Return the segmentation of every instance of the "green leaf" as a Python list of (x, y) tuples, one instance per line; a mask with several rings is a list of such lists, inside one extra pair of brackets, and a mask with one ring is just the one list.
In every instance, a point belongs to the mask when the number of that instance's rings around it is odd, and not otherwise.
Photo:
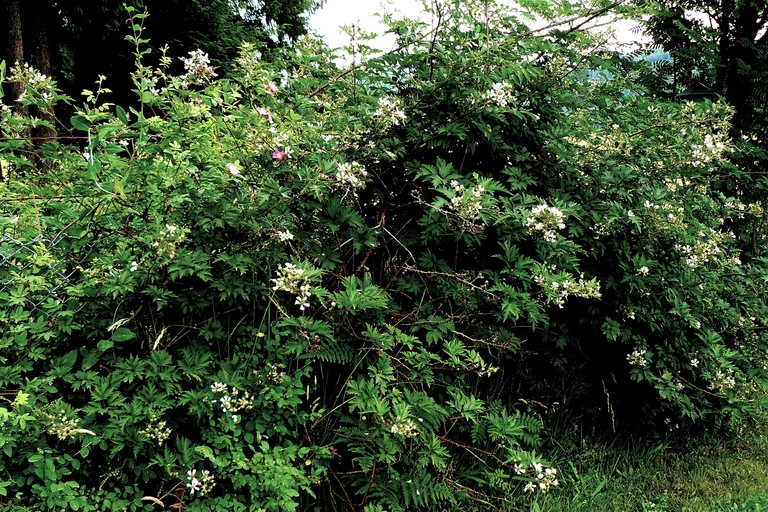
[(72, 350), (63, 356), (58, 360), (58, 364), (60, 369), (67, 372), (72, 369), (77, 359), (78, 354), (77, 350)]
[(131, 340), (135, 338), (137, 335), (127, 328), (122, 327), (115, 330), (112, 335), (112, 340), (116, 342), (122, 342)]
[(117, 105), (116, 108), (116, 114), (119, 120), (127, 125), (129, 122), (128, 116), (126, 112), (121, 106)]
[(74, 115), (76, 116), (71, 117), (70, 121), (73, 127), (78, 130), (85, 131), (89, 131), (91, 124), (89, 120), (83, 116), (79, 115)]
[(199, 453), (211, 461), (214, 461), (215, 459), (213, 452), (213, 450), (208, 446), (203, 445), (201, 446), (196, 446), (195, 451)]

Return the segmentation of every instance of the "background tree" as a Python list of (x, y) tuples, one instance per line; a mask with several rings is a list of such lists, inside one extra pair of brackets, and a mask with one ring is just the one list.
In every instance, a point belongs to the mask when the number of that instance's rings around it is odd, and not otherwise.
[[(24, 53), (21, 22), (21, 8), (19, 0), (6, 0), (0, 4), (0, 18), (2, 25), (0, 28), (0, 34), (2, 38), (2, 53), (0, 53), (0, 60), (5, 60), (11, 64), (17, 61), (24, 61)], [(14, 83), (9, 85), (9, 91), (12, 97), (18, 97), (21, 93), (21, 84)]]
[(651, 1), (641, 0), (640, 4), (653, 13), (647, 22), (648, 31), (656, 43), (667, 49), (675, 60), (674, 76), (679, 79), (680, 89), (694, 80), (702, 80), (735, 107), (734, 126), (738, 129), (764, 132), (767, 126), (764, 120), (768, 94), (765, 83), (768, 73), (768, 5), (764, 0), (667, 0)]
[[(227, 73), (242, 41), (251, 41), (263, 49), (266, 57), (272, 49), (289, 44), (306, 31), (306, 14), (322, 4), (322, 0), (301, 0), (256, 2), (251, 0), (228, 1), (174, 0), (163, 1), (147, 0), (97, 0), (93, 1), (65, 0), (54, 2), (42, 0), (1, 0), (0, 10), (3, 14), (3, 39), (0, 49), (0, 59), (9, 63), (27, 61), (46, 75), (55, 77), (64, 91), (76, 96), (84, 88), (91, 88), (98, 75), (107, 76), (105, 85), (116, 93), (110, 100), (119, 103), (127, 99), (131, 85), (129, 76), (133, 66), (132, 47), (123, 40), (129, 31), (123, 4), (147, 9), (151, 16), (146, 21), (144, 37), (151, 40), (154, 48), (167, 47), (171, 57), (186, 56), (188, 52), (199, 49), (209, 54), (213, 65)], [(9, 90), (12, 96), (17, 97), (22, 92)]]

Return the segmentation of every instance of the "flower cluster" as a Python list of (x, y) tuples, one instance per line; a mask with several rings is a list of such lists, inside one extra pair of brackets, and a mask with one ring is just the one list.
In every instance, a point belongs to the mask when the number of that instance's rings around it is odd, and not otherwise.
[(482, 199), (485, 188), (481, 185), (477, 185), (471, 189), (467, 189), (456, 180), (451, 180), (450, 185), (456, 193), (451, 200), (451, 206), (455, 213), (464, 220), (471, 222), (479, 218), (479, 213), (482, 209)]
[(406, 120), (406, 115), (402, 109), (400, 100), (396, 98), (382, 97), (378, 99), (378, 106), (374, 113), (374, 118), (381, 120), (388, 126), (394, 125), (398, 126), (402, 122)]
[(176, 226), (165, 223), (166, 231), (160, 233), (158, 237), (152, 241), (152, 247), (155, 247), (158, 256), (162, 256), (166, 255), (170, 258), (175, 258), (177, 255), (178, 244), (182, 242), (185, 237), (184, 232), (179, 230)]
[(148, 438), (157, 442), (158, 446), (162, 446), (164, 442), (168, 439), (171, 433), (171, 429), (167, 427), (166, 422), (152, 416), (146, 428), (139, 432)]
[(227, 385), (221, 382), (214, 382), (210, 387), (211, 391), (215, 396), (219, 395), (217, 402), (225, 414), (229, 414), (233, 422), (237, 422), (241, 417), (235, 413), (242, 411), (252, 409), (253, 399), (247, 391), (243, 392), (241, 397), (240, 390), (233, 386), (230, 391)]
[(710, 389), (715, 390), (721, 390), (730, 389), (736, 386), (735, 371), (731, 368), (724, 370), (718, 370), (712, 377), (710, 383)]
[[(274, 148), (278, 148), (282, 147), (284, 148), (283, 152), (287, 154), (291, 152), (290, 146), (287, 144), (290, 142), (290, 138), (289, 134), (282, 132), (275, 126), (272, 126), (268, 129), (271, 136), (271, 142), (268, 143), (267, 147)], [(264, 109), (262, 115), (271, 122), (272, 119), (271, 114), (268, 110)], [(256, 133), (256, 137), (261, 137), (262, 134)], [(261, 146), (257, 141), (257, 147)]]
[(691, 164), (695, 167), (704, 167), (710, 163), (719, 161), (723, 158), (723, 154), (729, 150), (728, 146), (723, 142), (728, 134), (720, 133), (709, 133), (704, 136), (702, 144), (696, 144), (692, 145), (692, 159)]
[(545, 467), (540, 463), (534, 462), (530, 468), (518, 463), (514, 465), (514, 470), (517, 475), (527, 477), (533, 479), (524, 486), (524, 491), (531, 492), (538, 490), (543, 493), (547, 492), (552, 488), (559, 485), (557, 477), (557, 471), (555, 468)]
[(267, 109), (263, 107), (257, 107), (256, 110), (258, 114), (259, 114), (267, 120), (270, 124), (274, 123), (274, 120), (272, 115), (270, 111)]
[(203, 470), (198, 473), (196, 468), (194, 468), (187, 471), (187, 481), (186, 486), (189, 490), (191, 495), (197, 493), (200, 495), (204, 495), (211, 491), (215, 484), (215, 480), (208, 470)]
[(188, 57), (181, 57), (186, 73), (180, 77), (184, 84), (201, 84), (218, 76), (214, 69), (210, 64), (210, 60), (208, 54), (198, 49), (188, 53)]
[(677, 192), (680, 188), (684, 188), (693, 186), (694, 184), (692, 181), (684, 177), (673, 178), (667, 178), (664, 180), (667, 188), (670, 192)]
[(411, 437), (417, 435), (416, 424), (410, 419), (405, 419), (398, 415), (390, 427), (391, 433), (401, 436), (407, 437)]
[(270, 75), (263, 67), (262, 52), (258, 50), (256, 46), (252, 43), (244, 41), (241, 45), (238, 56), (235, 60), (238, 69), (247, 82), (255, 82), (259, 86), (266, 84), (271, 80)]
[(287, 229), (283, 231), (278, 231), (276, 235), (281, 242), (287, 242), (294, 239), (294, 235), (288, 230)]
[(291, 263), (285, 263), (283, 267), (279, 269), (277, 277), (271, 280), (275, 285), (271, 288), (276, 291), (278, 290), (296, 294), (296, 298), (295, 305), (299, 305), (299, 309), (302, 311), (309, 307), (309, 299), (311, 295), (309, 279), (305, 274), (305, 270)]
[(75, 418), (68, 418), (64, 412), (58, 417), (56, 418), (48, 428), (48, 432), (56, 435), (59, 440), (63, 440), (73, 435), (77, 429), (79, 421)]
[(356, 162), (345, 162), (338, 165), (338, 169), (335, 174), (336, 186), (354, 189), (363, 188), (367, 185), (364, 180), (368, 173), (362, 165)]
[(547, 300), (563, 309), (566, 300), (572, 296), (586, 298), (601, 298), (600, 285), (596, 278), (586, 280), (582, 273), (577, 280), (563, 272), (556, 276), (544, 274), (544, 269), (539, 269), (543, 271), (535, 275), (533, 279), (535, 283), (539, 284), (547, 293)]
[(733, 211), (737, 217), (743, 219), (746, 214), (761, 216), (763, 213), (763, 209), (761, 203), (755, 203), (745, 204), (737, 200), (729, 199), (722, 205), (727, 209)]
[(684, 217), (685, 213), (685, 209), (680, 206), (675, 207), (668, 203), (660, 205), (647, 200), (644, 203), (644, 207), (650, 211), (657, 212), (652, 218), (654, 221), (656, 226), (661, 229), (680, 228), (685, 228), (685, 222)]
[(529, 214), (526, 222), (526, 226), (530, 234), (541, 233), (545, 241), (550, 242), (556, 241), (557, 235), (557, 230), (561, 230), (565, 228), (564, 220), (565, 216), (559, 208), (547, 206), (543, 204), (534, 207)]
[(275, 363), (271, 363), (267, 365), (269, 369), (267, 376), (268, 382), (275, 384), (281, 384), (285, 379), (286, 373)]
[(627, 355), (626, 359), (631, 365), (640, 367), (644, 367), (648, 366), (649, 362), (646, 358), (647, 351), (643, 349), (644, 350), (636, 350), (631, 353)]
[[(735, 235), (730, 232), (723, 232), (710, 228), (709, 233), (702, 231), (698, 233), (699, 238), (692, 244), (676, 244), (675, 249), (682, 253), (686, 263), (689, 267), (698, 267), (709, 263), (716, 262), (719, 257), (723, 255), (723, 251), (720, 246), (726, 239), (735, 239)], [(738, 258), (734, 258), (730, 263), (739, 264)]]
[(482, 99), (491, 103), (502, 107), (517, 103), (517, 99), (513, 93), (514, 88), (512, 84), (507, 82), (497, 82), (492, 85), (491, 89), (482, 94)]
[(291, 156), (292, 150), (290, 146), (286, 146), (281, 150), (277, 150), (273, 151), (272, 156), (276, 164), (285, 160)]
[(24, 104), (28, 104), (32, 101), (27, 92), (32, 90), (37, 95), (48, 105), (53, 104), (54, 98), (55, 84), (51, 77), (47, 76), (26, 63), (22, 65), (17, 63), (10, 71), (8, 81), (19, 83), (24, 85), (23, 91), (17, 100)]
[(60, 440), (64, 440), (74, 436), (77, 434), (84, 434), (95, 435), (95, 433), (86, 429), (78, 428), (79, 424), (79, 419), (75, 418), (69, 418), (66, 412), (62, 412), (56, 416), (45, 413), (44, 414), (51, 422), (47, 427), (48, 433), (55, 435)]

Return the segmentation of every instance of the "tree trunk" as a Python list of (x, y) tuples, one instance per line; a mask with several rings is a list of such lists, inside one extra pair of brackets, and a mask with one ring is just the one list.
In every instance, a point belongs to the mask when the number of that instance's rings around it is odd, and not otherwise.
[(29, 2), (25, 4), (23, 12), (23, 28), (26, 36), (25, 43), (25, 54), (29, 63), (35, 68), (47, 76), (51, 76), (51, 60), (48, 34), (49, 20), (42, 5), (38, 5), (38, 2)]
[[(0, 14), (2, 14), (2, 25), (0, 29), (4, 35), (2, 53), (0, 56), (6, 63), (9, 68), (15, 64), (24, 62), (24, 50), (20, 0), (2, 0), (0, 3)], [(15, 83), (11, 83), (7, 89), (9, 98), (5, 101), (9, 104), (18, 98), (24, 90), (23, 85)]]
[(717, 67), (715, 89), (721, 94), (725, 93), (727, 98), (727, 89), (729, 74), (732, 68), (733, 57), (733, 42), (731, 38), (731, 30), (734, 11), (734, 0), (722, 0), (719, 13), (716, 19), (718, 26), (719, 33), (718, 52), (720, 60)]
[[(51, 10), (50, 5), (46, 6), (44, 2), (37, 0), (27, 0), (24, 5), (22, 14), (23, 18), (23, 29), (25, 36), (25, 56), (30, 65), (48, 77), (52, 76), (50, 47), (48, 34), (51, 26)], [(44, 141), (55, 136), (55, 131), (51, 128), (44, 126), (34, 128), (32, 135), (35, 146), (39, 146)], [(33, 108), (31, 113), (40, 119), (53, 125), (56, 119), (52, 109)]]

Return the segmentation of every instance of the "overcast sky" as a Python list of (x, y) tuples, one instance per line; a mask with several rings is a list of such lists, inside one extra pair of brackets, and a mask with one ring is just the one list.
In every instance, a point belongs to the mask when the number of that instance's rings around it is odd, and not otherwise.
[[(331, 47), (339, 47), (348, 43), (349, 39), (341, 30), (340, 26), (359, 23), (365, 30), (383, 33), (386, 28), (378, 22), (375, 13), (386, 10), (390, 12), (396, 9), (411, 17), (417, 17), (422, 11), (421, 0), (389, 0), (386, 8), (382, 7), (382, 0), (326, 0), (325, 5), (310, 18), (310, 29), (318, 32)], [(638, 41), (639, 36), (629, 30), (637, 23), (631, 22), (625, 22), (615, 27), (618, 39), (622, 42)], [(394, 36), (390, 39), (381, 41), (371, 45), (383, 49), (391, 48), (394, 41)]]
[[(374, 14), (396, 9), (411, 17), (416, 17), (423, 12), (420, 0), (392, 0), (387, 8), (382, 7), (381, 0), (326, 0), (324, 6), (310, 18), (310, 28), (320, 34), (330, 47), (339, 47), (348, 43), (349, 39), (341, 30), (341, 26), (353, 24), (359, 24), (367, 30), (381, 33), (385, 32), (385, 27), (380, 23)], [(380, 48), (386, 45), (380, 44), (374, 45)]]

